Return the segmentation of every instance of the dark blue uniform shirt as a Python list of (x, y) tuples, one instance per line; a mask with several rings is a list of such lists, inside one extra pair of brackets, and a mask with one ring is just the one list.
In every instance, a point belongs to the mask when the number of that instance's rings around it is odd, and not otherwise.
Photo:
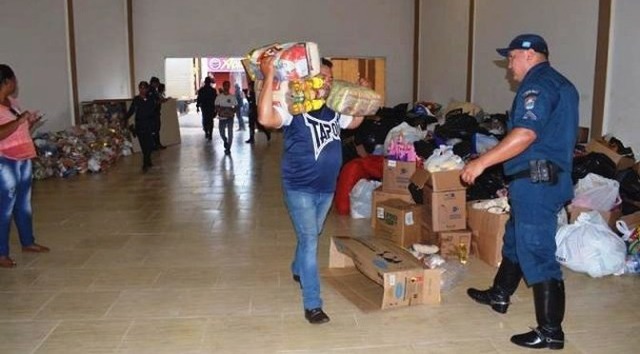
[(573, 84), (561, 74), (550, 66), (549, 62), (543, 62), (530, 69), (521, 83), (514, 99), (508, 124), (509, 131), (518, 127), (533, 130), (536, 134), (537, 138), (525, 151), (504, 163), (505, 175), (512, 175), (523, 170), (529, 169), (529, 161), (543, 159), (551, 161), (562, 169), (560, 185), (563, 186), (560, 197), (565, 200), (572, 199), (573, 191), (566, 188), (571, 172), (574, 147), (576, 143), (579, 120), (578, 106), (579, 96), (577, 91)]

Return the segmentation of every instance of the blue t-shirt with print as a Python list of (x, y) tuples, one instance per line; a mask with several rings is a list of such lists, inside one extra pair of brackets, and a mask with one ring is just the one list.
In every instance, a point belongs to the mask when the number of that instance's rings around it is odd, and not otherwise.
[(293, 116), (289, 124), (284, 126), (284, 149), (281, 167), (284, 186), (289, 189), (311, 193), (335, 193), (337, 179), (342, 162), (342, 149), (340, 137), (341, 126), (340, 121), (340, 115), (324, 105), (320, 110)]

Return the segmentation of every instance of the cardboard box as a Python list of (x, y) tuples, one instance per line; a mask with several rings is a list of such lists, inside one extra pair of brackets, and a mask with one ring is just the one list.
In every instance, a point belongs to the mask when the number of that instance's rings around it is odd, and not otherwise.
[(396, 244), (401, 246), (407, 248), (421, 241), (421, 220), (422, 206), (410, 203), (397, 199), (391, 199), (378, 204), (375, 217), (378, 219), (375, 228), (375, 235), (392, 241)]
[(479, 209), (474, 209), (472, 206), (473, 203), (469, 203), (467, 208), (468, 216), (468, 223), (472, 233), (473, 242), (477, 243), (477, 254), (479, 258), (488, 264), (497, 267), (500, 265), (502, 258), (501, 254), (506, 223), (510, 217), (510, 214), (495, 214)]
[(462, 170), (455, 170), (434, 172), (430, 172), (422, 168), (418, 168), (411, 177), (411, 181), (419, 187), (429, 186), (434, 192), (458, 190), (467, 188), (462, 183), (460, 176)]
[(410, 194), (386, 192), (382, 190), (382, 187), (378, 187), (373, 191), (372, 196), (372, 201), (371, 224), (371, 228), (375, 229), (377, 221), (376, 215), (376, 211), (377, 205), (381, 203), (390, 199), (399, 199), (409, 203), (413, 203), (413, 199)]
[(465, 259), (469, 256), (471, 248), (471, 231), (467, 230), (462, 230), (460, 231), (454, 231), (440, 232), (439, 234), (440, 254), (446, 259), (460, 259), (461, 246), (463, 248)]
[(329, 260), (329, 269), (323, 271), (323, 278), (340, 293), (352, 302), (364, 312), (423, 304), (438, 304), (441, 300), (440, 294), (441, 270), (424, 269), (423, 264), (407, 251), (388, 240), (377, 238), (366, 239), (335, 236), (331, 240)]
[[(616, 226), (616, 222), (622, 215), (621, 209), (616, 209), (611, 211), (599, 211), (600, 214), (607, 223), (612, 230), (617, 230)], [(582, 212), (587, 212), (592, 211), (592, 209), (571, 205), (567, 206), (568, 219), (570, 224), (574, 223), (575, 221)]]
[(422, 243), (430, 245), (438, 245), (440, 244), (439, 233), (432, 230), (431, 226), (431, 222), (427, 223), (424, 219), (424, 213), (421, 221), (421, 225)]
[(417, 163), (415, 162), (409, 162), (390, 160), (385, 158), (384, 160), (383, 171), (382, 190), (386, 192), (399, 193), (409, 195), (408, 187), (411, 177), (415, 171)]
[(466, 191), (462, 190), (439, 192), (435, 192), (426, 185), (423, 189), (423, 200), (424, 198), (423, 217), (425, 223), (430, 229), (436, 232), (454, 230), (466, 229)]
[(586, 147), (587, 152), (594, 152), (603, 153), (613, 161), (618, 171), (633, 167), (635, 160), (631, 158), (623, 156), (619, 154), (608, 146), (607, 142), (601, 139), (592, 139)]

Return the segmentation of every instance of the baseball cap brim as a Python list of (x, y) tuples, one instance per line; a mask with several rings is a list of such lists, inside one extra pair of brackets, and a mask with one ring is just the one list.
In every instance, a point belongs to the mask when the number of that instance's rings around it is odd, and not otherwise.
[(498, 54), (504, 57), (508, 57), (509, 56), (509, 52), (513, 49), (511, 48), (498, 48), (496, 50)]

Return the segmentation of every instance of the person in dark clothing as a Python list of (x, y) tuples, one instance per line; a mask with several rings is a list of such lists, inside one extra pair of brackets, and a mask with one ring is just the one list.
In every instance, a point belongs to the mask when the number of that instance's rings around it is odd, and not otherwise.
[(198, 91), (196, 107), (197, 111), (202, 110), (202, 123), (205, 134), (205, 138), (208, 140), (212, 140), (213, 121), (216, 115), (215, 102), (217, 95), (216, 89), (212, 87), (212, 79), (209, 77), (205, 77), (204, 84)]
[(165, 149), (167, 147), (162, 145), (160, 141), (161, 117), (161, 107), (162, 103), (166, 100), (164, 97), (164, 90), (160, 89), (162, 85), (157, 77), (153, 76), (149, 81), (150, 87), (148, 95), (155, 103), (154, 117), (153, 124), (152, 134), (153, 138), (153, 150), (161, 149)]
[(155, 127), (156, 101), (149, 96), (149, 84), (145, 81), (141, 81), (138, 86), (139, 90), (139, 95), (134, 98), (128, 111), (124, 118), (125, 126), (128, 126), (128, 120), (135, 113), (135, 132), (141, 147), (143, 155), (143, 163), (142, 170), (145, 174), (152, 165), (151, 156), (154, 146), (153, 134)]
[(248, 84), (248, 89), (246, 93), (246, 97), (248, 102), (249, 110), (248, 114), (249, 124), (249, 132), (250, 136), (248, 140), (244, 141), (247, 143), (254, 144), (255, 130), (257, 128), (265, 134), (269, 142), (271, 138), (271, 132), (258, 122), (257, 105), (257, 99), (255, 93), (254, 86), (254, 82), (251, 80)]

